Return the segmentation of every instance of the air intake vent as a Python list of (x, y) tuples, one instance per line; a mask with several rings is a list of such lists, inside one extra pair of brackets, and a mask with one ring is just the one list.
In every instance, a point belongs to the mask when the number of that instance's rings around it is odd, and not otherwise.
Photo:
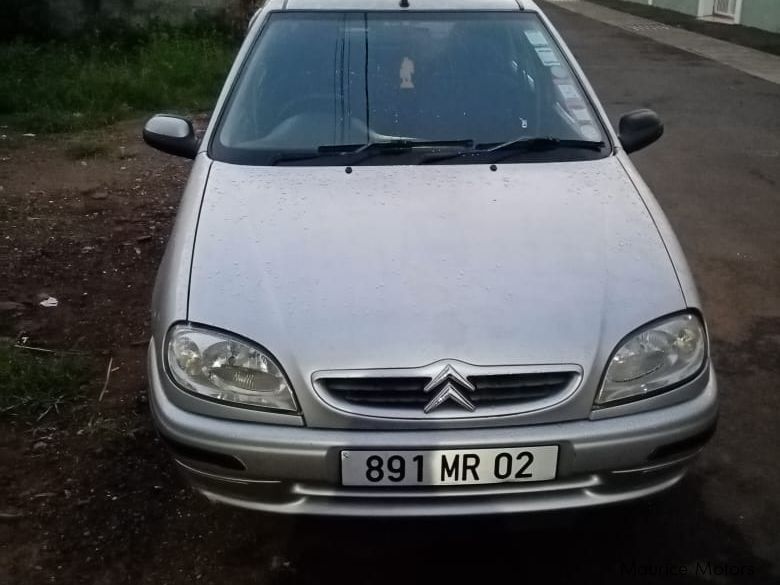
[(366, 404), (378, 406), (387, 405), (399, 406), (406, 405), (413, 407), (417, 405), (424, 405), (430, 398), (422, 391), (431, 378), (417, 377), (401, 377), (397, 378), (385, 377), (375, 378), (331, 378), (320, 380), (329, 393), (347, 402), (355, 404)]
[[(403, 416), (404, 411), (413, 416), (420, 414), (437, 392), (439, 387), (424, 389), (434, 378), (421, 376), (331, 377), (317, 378), (318, 389), (339, 404), (354, 406), (353, 411), (382, 416)], [(509, 412), (522, 412), (523, 406), (557, 396), (571, 388), (579, 378), (579, 372), (569, 371), (557, 372), (492, 374), (465, 376), (473, 389), (456, 380), (451, 380), (457, 390), (477, 407), (473, 415), (488, 414), (485, 407), (492, 407)]]

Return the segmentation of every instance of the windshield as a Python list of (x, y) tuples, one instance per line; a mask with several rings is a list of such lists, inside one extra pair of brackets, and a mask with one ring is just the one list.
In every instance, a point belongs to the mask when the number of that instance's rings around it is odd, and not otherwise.
[[(579, 82), (537, 15), (518, 12), (472, 12), (453, 13), (317, 12), (272, 13), (248, 57), (218, 125), (212, 145), (213, 158), (228, 162), (259, 165), (301, 161), (308, 165), (340, 164), (351, 157), (367, 164), (412, 164), (431, 159), (430, 152), (454, 153), (453, 157), (439, 155), (440, 161), (484, 162), (483, 154), (510, 147), (499, 157), (507, 162), (578, 160), (603, 157), (609, 152), (599, 119), (592, 109)], [(394, 149), (374, 148), (391, 143)]]

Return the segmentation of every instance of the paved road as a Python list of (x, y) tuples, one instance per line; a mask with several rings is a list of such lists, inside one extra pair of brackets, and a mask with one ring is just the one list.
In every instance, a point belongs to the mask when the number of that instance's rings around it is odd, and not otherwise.
[(537, 579), (543, 582), (766, 583), (779, 582), (780, 474), (776, 418), (780, 401), (780, 146), (780, 86), (551, 6), (548, 11), (581, 61), (613, 120), (632, 107), (652, 107), (667, 123), (667, 136), (658, 144), (636, 155), (635, 161), (669, 215), (696, 274), (710, 322), (715, 360), (723, 395), (721, 424), (715, 439), (686, 481), (666, 496), (640, 504), (567, 516), (458, 521), (350, 522), (293, 522), (285, 524), (284, 537), (274, 548), (295, 567), (289, 576), (297, 582), (488, 582), (521, 583)]
[[(777, 464), (780, 440), (777, 419), (780, 403), (780, 224), (780, 87), (708, 60), (612, 28), (552, 6), (548, 11), (578, 56), (613, 120), (626, 110), (638, 106), (655, 108), (666, 122), (667, 134), (659, 144), (635, 155), (636, 164), (656, 194), (676, 230), (697, 278), (709, 320), (722, 397), (721, 423), (717, 437), (676, 499), (668, 504), (680, 514), (646, 536), (649, 549), (661, 541), (677, 541), (674, 558), (683, 561), (724, 558), (737, 563), (761, 563), (761, 558), (780, 560), (780, 469)], [(678, 535), (675, 525), (692, 530), (684, 536)], [(688, 498), (690, 509), (682, 504)]]

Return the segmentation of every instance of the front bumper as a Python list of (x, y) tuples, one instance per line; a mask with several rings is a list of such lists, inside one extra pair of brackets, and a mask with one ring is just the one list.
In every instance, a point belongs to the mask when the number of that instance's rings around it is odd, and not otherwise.
[[(355, 516), (420, 516), (509, 513), (554, 510), (620, 502), (655, 494), (677, 483), (714, 430), (718, 411), (716, 381), (712, 370), (705, 388), (694, 398), (672, 406), (641, 413), (600, 420), (582, 420), (551, 424), (483, 429), (383, 431), (318, 429), (218, 419), (188, 412), (173, 404), (164, 393), (158, 368), (150, 367), (150, 403), (157, 428), (171, 448), (177, 462), (195, 488), (211, 500), (250, 509), (283, 513)], [(344, 449), (404, 450), (481, 448), (556, 444), (560, 446), (557, 478), (553, 481), (476, 486), (412, 488), (348, 488), (340, 486), (340, 452)]]

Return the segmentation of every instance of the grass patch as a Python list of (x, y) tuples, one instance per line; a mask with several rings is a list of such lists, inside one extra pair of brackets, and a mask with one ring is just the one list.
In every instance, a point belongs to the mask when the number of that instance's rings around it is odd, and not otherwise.
[(61, 40), (42, 43), (19, 40), (0, 44), (0, 121), (19, 131), (30, 132), (74, 131), (98, 127), (135, 115), (157, 111), (195, 111), (212, 108), (236, 51), (236, 40), (232, 35), (220, 30), (158, 30), (126, 40), (113, 40), (97, 35), (87, 40)]
[(29, 420), (39, 420), (52, 413), (58, 413), (61, 409), (83, 397), (85, 388), (94, 378), (95, 374), (94, 366), (86, 357), (53, 353), (42, 353), (5, 346), (0, 348), (0, 418), (15, 418)]
[(588, 0), (594, 3), (656, 21), (667, 25), (681, 28), (772, 54), (780, 55), (780, 34), (769, 32), (758, 28), (704, 21), (689, 15), (674, 11), (622, 0)]

